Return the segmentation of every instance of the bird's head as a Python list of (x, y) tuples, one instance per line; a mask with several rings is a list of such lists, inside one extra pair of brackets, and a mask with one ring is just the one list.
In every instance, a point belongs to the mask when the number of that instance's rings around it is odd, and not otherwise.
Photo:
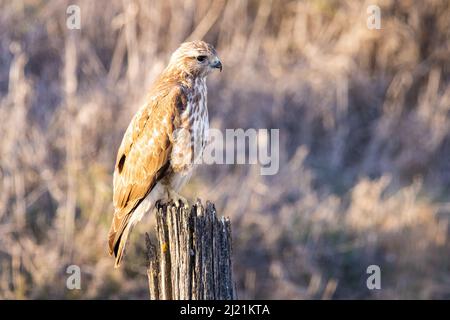
[(187, 73), (196, 77), (205, 77), (215, 69), (220, 69), (222, 72), (222, 64), (214, 47), (211, 45), (203, 41), (192, 41), (190, 42), (185, 42), (172, 54), (169, 65), (171, 67)]

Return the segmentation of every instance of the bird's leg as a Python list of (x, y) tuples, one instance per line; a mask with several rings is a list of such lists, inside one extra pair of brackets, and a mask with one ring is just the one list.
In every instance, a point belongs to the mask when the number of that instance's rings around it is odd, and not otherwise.
[(170, 201), (172, 198), (172, 193), (170, 188), (166, 186), (165, 185), (164, 190), (161, 196), (161, 198), (157, 201), (162, 205), (168, 205)]
[(191, 204), (189, 200), (182, 196), (174, 190), (172, 189), (168, 189), (168, 194), (169, 200), (172, 199), (176, 205), (181, 206), (184, 202), (184, 206), (185, 206), (189, 207)]

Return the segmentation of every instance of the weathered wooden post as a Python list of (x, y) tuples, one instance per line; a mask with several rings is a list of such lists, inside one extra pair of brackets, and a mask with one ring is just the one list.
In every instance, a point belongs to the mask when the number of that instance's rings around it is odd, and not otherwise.
[(230, 219), (224, 218), (218, 219), (214, 205), (208, 201), (205, 209), (199, 200), (192, 207), (180, 206), (173, 203), (157, 205), (156, 214), (156, 244), (152, 244), (147, 233), (146, 242), (148, 258), (148, 275), (150, 299), (155, 300), (186, 299), (203, 300), (214, 299), (227, 300), (236, 299), (232, 274), (232, 244)]

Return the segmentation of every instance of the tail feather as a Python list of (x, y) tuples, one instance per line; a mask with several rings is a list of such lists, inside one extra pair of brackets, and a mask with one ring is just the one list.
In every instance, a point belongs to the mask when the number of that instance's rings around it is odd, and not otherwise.
[(129, 214), (121, 223), (117, 231), (115, 225), (114, 220), (111, 226), (108, 237), (109, 253), (115, 257), (115, 268), (119, 267), (123, 256), (127, 240), (130, 232), (132, 228), (132, 223), (130, 223)]
[(116, 210), (109, 232), (108, 237), (109, 253), (115, 257), (115, 268), (119, 267), (124, 254), (125, 247), (130, 233), (134, 225), (139, 221), (140, 221), (144, 214), (152, 209), (157, 199), (160, 199), (164, 191), (162, 188), (157, 186), (153, 189), (152, 193), (141, 201), (137, 200), (128, 204), (125, 208)]
[(131, 223), (127, 223), (121, 234), (119, 234), (116, 241), (115, 240), (114, 248), (113, 252), (115, 257), (115, 268), (119, 267), (123, 257), (128, 237), (130, 232), (132, 228), (132, 224)]

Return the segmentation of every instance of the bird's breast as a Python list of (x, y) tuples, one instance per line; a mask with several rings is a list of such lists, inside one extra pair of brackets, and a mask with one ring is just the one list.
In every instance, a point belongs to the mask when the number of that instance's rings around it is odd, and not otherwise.
[(207, 92), (204, 80), (198, 80), (187, 95), (187, 105), (181, 116), (180, 126), (176, 131), (174, 137), (174, 143), (171, 158), (171, 165), (174, 172), (181, 174), (185, 176), (190, 176), (191, 172), (194, 168), (201, 158), (204, 149), (207, 143), (208, 135), (209, 123), (207, 105)]

